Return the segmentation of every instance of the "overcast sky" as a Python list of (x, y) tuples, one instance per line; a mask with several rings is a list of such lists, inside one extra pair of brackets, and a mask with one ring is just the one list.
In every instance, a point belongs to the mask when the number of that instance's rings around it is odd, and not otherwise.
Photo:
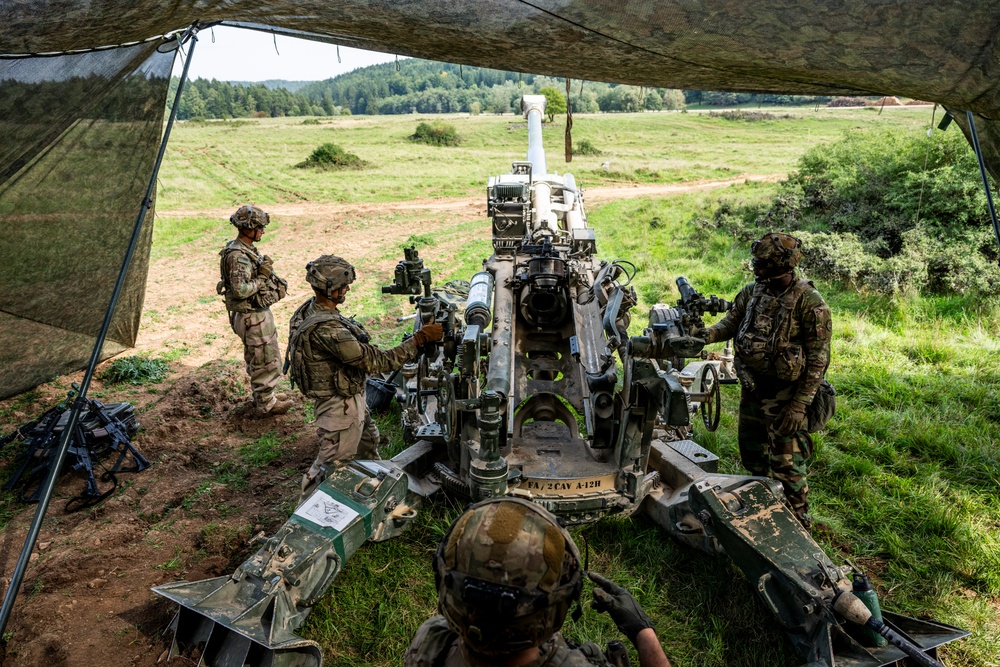
[[(189, 72), (189, 77), (235, 81), (260, 81), (274, 79), (299, 81), (323, 80), (361, 67), (394, 60), (395, 55), (340, 47), (341, 64), (337, 62), (337, 46), (324, 43), (273, 35), (257, 31), (217, 26), (199, 33), (198, 42)], [(175, 74), (180, 75), (182, 65), (179, 57), (175, 63)]]

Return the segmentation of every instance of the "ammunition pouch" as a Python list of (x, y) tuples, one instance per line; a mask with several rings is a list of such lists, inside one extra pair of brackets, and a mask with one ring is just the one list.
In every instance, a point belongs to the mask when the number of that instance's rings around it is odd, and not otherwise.
[(824, 429), (828, 421), (835, 415), (836, 407), (836, 393), (835, 389), (831, 383), (824, 379), (819, 386), (816, 394), (812, 402), (808, 407), (807, 412), (808, 424), (807, 429), (809, 433), (815, 433)]

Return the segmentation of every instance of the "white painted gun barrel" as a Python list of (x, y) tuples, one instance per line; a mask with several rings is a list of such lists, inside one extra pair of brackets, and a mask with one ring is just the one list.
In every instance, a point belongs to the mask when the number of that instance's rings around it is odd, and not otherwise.
[(532, 163), (532, 172), (534, 177), (541, 178), (548, 174), (547, 169), (542, 134), (542, 118), (546, 104), (546, 99), (544, 95), (526, 95), (522, 97), (522, 110), (528, 122), (528, 147), (527, 160)]

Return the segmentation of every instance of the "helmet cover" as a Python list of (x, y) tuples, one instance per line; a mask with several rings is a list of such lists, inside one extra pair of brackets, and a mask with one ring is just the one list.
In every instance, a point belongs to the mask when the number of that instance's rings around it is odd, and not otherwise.
[(522, 499), (503, 497), (477, 503), (456, 520), (437, 549), (434, 560), (439, 609), (453, 631), (460, 635), (467, 647), (484, 656), (504, 655), (543, 644), (560, 628), (573, 601), (578, 599), (582, 585), (582, 571), (579, 552), (569, 533), (558, 524), (556, 517), (543, 507)]
[(240, 230), (264, 229), (269, 222), (269, 214), (254, 205), (242, 205), (230, 218), (230, 222)]
[(794, 236), (779, 232), (768, 232), (752, 244), (751, 249), (752, 258), (751, 262), (755, 274), (759, 277), (770, 278), (787, 273), (798, 265), (802, 257), (802, 241)]
[(357, 278), (354, 267), (343, 258), (333, 255), (324, 255), (306, 264), (306, 281), (320, 292), (325, 294), (327, 298), (331, 298), (333, 293), (350, 284)]

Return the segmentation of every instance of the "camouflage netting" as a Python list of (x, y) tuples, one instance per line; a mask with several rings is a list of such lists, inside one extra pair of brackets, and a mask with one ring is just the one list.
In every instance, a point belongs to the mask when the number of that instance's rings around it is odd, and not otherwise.
[[(223, 22), (391, 53), (473, 65), (592, 80), (688, 89), (843, 95), (899, 95), (940, 103), (961, 117), (966, 109), (978, 114), (977, 125), (992, 174), (1000, 175), (1000, 134), (993, 119), (1000, 117), (999, 4), (985, 0), (901, 0), (820, 2), (777, 0), (475, 0), (338, 0), (139, 0), (129, 3), (107, 0), (6, 0), (0, 4), (0, 56), (95, 48), (146, 39), (198, 23)], [(51, 58), (0, 62), (0, 104), (30, 83), (39, 85), (16, 105), (3, 104), (0, 173), (0, 211), (19, 221), (19, 227), (4, 240), (5, 257), (16, 256), (19, 271), (6, 266), (0, 274), (0, 309), (39, 325), (27, 348), (36, 355), (53, 326), (88, 337), (103, 308), (98, 297), (111, 279), (93, 267), (121, 251), (134, 215), (126, 215), (127, 199), (138, 208), (144, 167), (155, 145), (147, 129), (158, 126), (166, 89), (152, 74), (131, 78), (158, 93), (155, 97), (122, 93), (115, 104), (134, 104), (95, 124), (95, 98), (80, 93), (75, 77), (103, 76), (125, 86), (128, 54), (150, 53), (145, 46), (60, 57), (48, 81), (67, 88), (71, 106), (42, 104), (44, 77), (17, 78), (11, 68), (42, 68)], [(95, 186), (77, 194), (60, 182), (68, 173), (57, 161), (28, 163), (34, 152), (50, 150), (53, 141), (71, 142), (68, 159), (101, 166), (86, 173)], [(129, 300), (121, 305), (115, 342), (131, 345), (141, 304), (143, 261), (137, 264)], [(40, 279), (69, 286), (89, 297), (70, 313), (41, 293), (17, 294)], [(0, 377), (0, 397), (34, 382), (6, 370)], [(83, 250), (59, 230), (58, 224), (83, 224), (88, 244)], [(14, 168), (37, 172), (20, 178), (19, 195), (5, 182)], [(74, 74), (74, 58), (83, 58), (98, 74)], [(128, 132), (100, 136), (108, 123), (130, 124)], [(4, 347), (7, 357), (20, 363), (27, 350)], [(65, 369), (53, 359), (38, 377)], [(93, 94), (104, 100), (111, 91), (98, 85)]]
[[(92, 53), (0, 61), (0, 218), (3, 222), (0, 243), (0, 397), (8, 396), (84, 365), (91, 354), (145, 192), (160, 139), (166, 93), (174, 55), (155, 53), (155, 43)], [(107, 357), (135, 343), (145, 285), (152, 226), (147, 223), (103, 351)]]

